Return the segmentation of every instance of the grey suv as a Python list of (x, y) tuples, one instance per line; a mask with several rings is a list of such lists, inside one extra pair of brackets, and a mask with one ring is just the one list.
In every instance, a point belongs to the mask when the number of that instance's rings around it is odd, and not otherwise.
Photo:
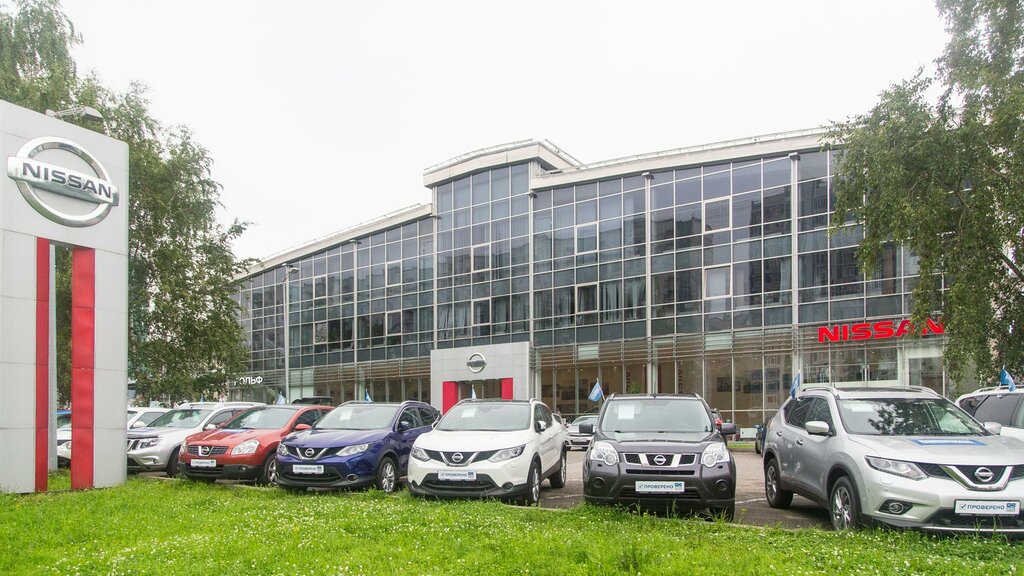
[(589, 502), (637, 504), (646, 507), (689, 509), (709, 509), (730, 519), (734, 516), (736, 475), (735, 463), (721, 436), (735, 433), (735, 424), (725, 423), (717, 430), (708, 405), (697, 395), (611, 395), (602, 407), (596, 426), (592, 423), (582, 423), (579, 432), (595, 434), (585, 457), (583, 473), (585, 499)]
[(1019, 508), (1024, 498), (1024, 442), (990, 433), (999, 426), (990, 423), (983, 426), (951, 402), (927, 388), (808, 388), (784, 405), (768, 427), (764, 452), (764, 482), (766, 499), (771, 507), (788, 508), (795, 492), (828, 508), (834, 529), (850, 529), (869, 522), (941, 532), (995, 532), (1024, 534), (1024, 519)]

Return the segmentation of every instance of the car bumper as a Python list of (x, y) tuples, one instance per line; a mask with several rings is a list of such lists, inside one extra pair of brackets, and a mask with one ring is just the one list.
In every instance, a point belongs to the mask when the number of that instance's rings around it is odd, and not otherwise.
[(131, 472), (156, 471), (162, 470), (166, 468), (171, 453), (176, 446), (170, 446), (164, 447), (159, 445), (154, 447), (129, 451), (127, 454), (127, 470)]
[[(862, 513), (872, 521), (896, 527), (911, 528), (932, 532), (965, 533), (1000, 533), (1024, 535), (1024, 515), (1019, 510), (1024, 503), (1024, 479), (1011, 480), (1004, 489), (997, 491), (979, 491), (969, 490), (952, 479), (929, 477), (922, 480), (911, 480), (885, 473), (872, 471), (864, 476), (864, 494), (861, 498)], [(1012, 515), (956, 514), (956, 503), (958, 501), (1001, 502), (1016, 502), (1017, 513)], [(887, 507), (893, 500), (909, 505), (909, 509), (900, 514), (889, 513)]]
[[(513, 459), (498, 463), (487, 461), (470, 463), (466, 466), (456, 467), (434, 460), (425, 462), (410, 458), (408, 483), (409, 491), (415, 495), (450, 498), (513, 498), (525, 494), (528, 489), (528, 477), (532, 461), (526, 453)], [(441, 475), (446, 472), (464, 473), (473, 471), (476, 476), (475, 480), (457, 480), (441, 479)]]
[[(678, 474), (671, 474), (669, 470), (656, 470), (644, 469), (621, 462), (613, 467), (590, 459), (584, 462), (584, 496), (587, 502), (634, 505), (653, 508), (693, 509), (724, 508), (733, 506), (735, 502), (736, 475), (734, 461), (711, 468), (704, 468), (697, 460), (696, 464), (678, 469)], [(644, 481), (662, 482), (667, 481), (684, 483), (684, 491), (679, 493), (646, 493), (637, 491), (636, 483)]]
[[(364, 454), (347, 457), (329, 458), (317, 461), (306, 461), (290, 456), (278, 456), (276, 482), (280, 485), (290, 487), (357, 488), (366, 487), (374, 483), (376, 478), (376, 451), (372, 455)], [(323, 467), (323, 473), (309, 474), (294, 471), (296, 465), (311, 465)]]
[(571, 449), (585, 449), (589, 447), (591, 443), (592, 436), (587, 436), (569, 435), (569, 445)]
[(191, 478), (221, 479), (230, 480), (254, 480), (261, 474), (265, 455), (257, 455), (235, 456), (222, 455), (208, 458), (216, 461), (216, 466), (210, 467), (197, 467), (191, 465), (193, 460), (202, 460), (205, 458), (189, 456), (178, 461), (178, 467), (179, 473)]

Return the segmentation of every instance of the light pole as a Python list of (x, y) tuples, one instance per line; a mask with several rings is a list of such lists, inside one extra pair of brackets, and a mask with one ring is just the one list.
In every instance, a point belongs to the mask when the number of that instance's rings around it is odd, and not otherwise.
[(284, 368), (284, 381), (286, 402), (290, 402), (289, 361), (290, 342), (289, 325), (290, 310), (289, 297), (290, 290), (289, 283), (290, 275), (294, 272), (298, 272), (299, 269), (287, 263), (281, 264), (285, 272), (284, 277)]

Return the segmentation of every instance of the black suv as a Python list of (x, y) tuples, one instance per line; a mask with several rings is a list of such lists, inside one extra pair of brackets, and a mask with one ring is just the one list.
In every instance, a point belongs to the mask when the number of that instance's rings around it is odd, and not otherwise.
[(734, 516), (736, 476), (735, 462), (724, 443), (723, 435), (735, 434), (735, 424), (725, 423), (717, 430), (709, 407), (699, 395), (612, 395), (604, 402), (597, 424), (581, 424), (581, 433), (593, 432), (594, 436), (585, 458), (583, 475), (586, 502), (636, 504), (642, 507), (684, 510), (707, 510), (731, 520)]

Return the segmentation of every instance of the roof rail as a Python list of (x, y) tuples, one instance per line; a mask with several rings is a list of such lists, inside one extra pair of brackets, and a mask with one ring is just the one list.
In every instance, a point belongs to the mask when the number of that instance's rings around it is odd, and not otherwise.
[(983, 392), (988, 392), (1002, 390), (1009, 392), (1009, 388), (1008, 385), (999, 385), (995, 386), (980, 388), (965, 394), (971, 394)]

